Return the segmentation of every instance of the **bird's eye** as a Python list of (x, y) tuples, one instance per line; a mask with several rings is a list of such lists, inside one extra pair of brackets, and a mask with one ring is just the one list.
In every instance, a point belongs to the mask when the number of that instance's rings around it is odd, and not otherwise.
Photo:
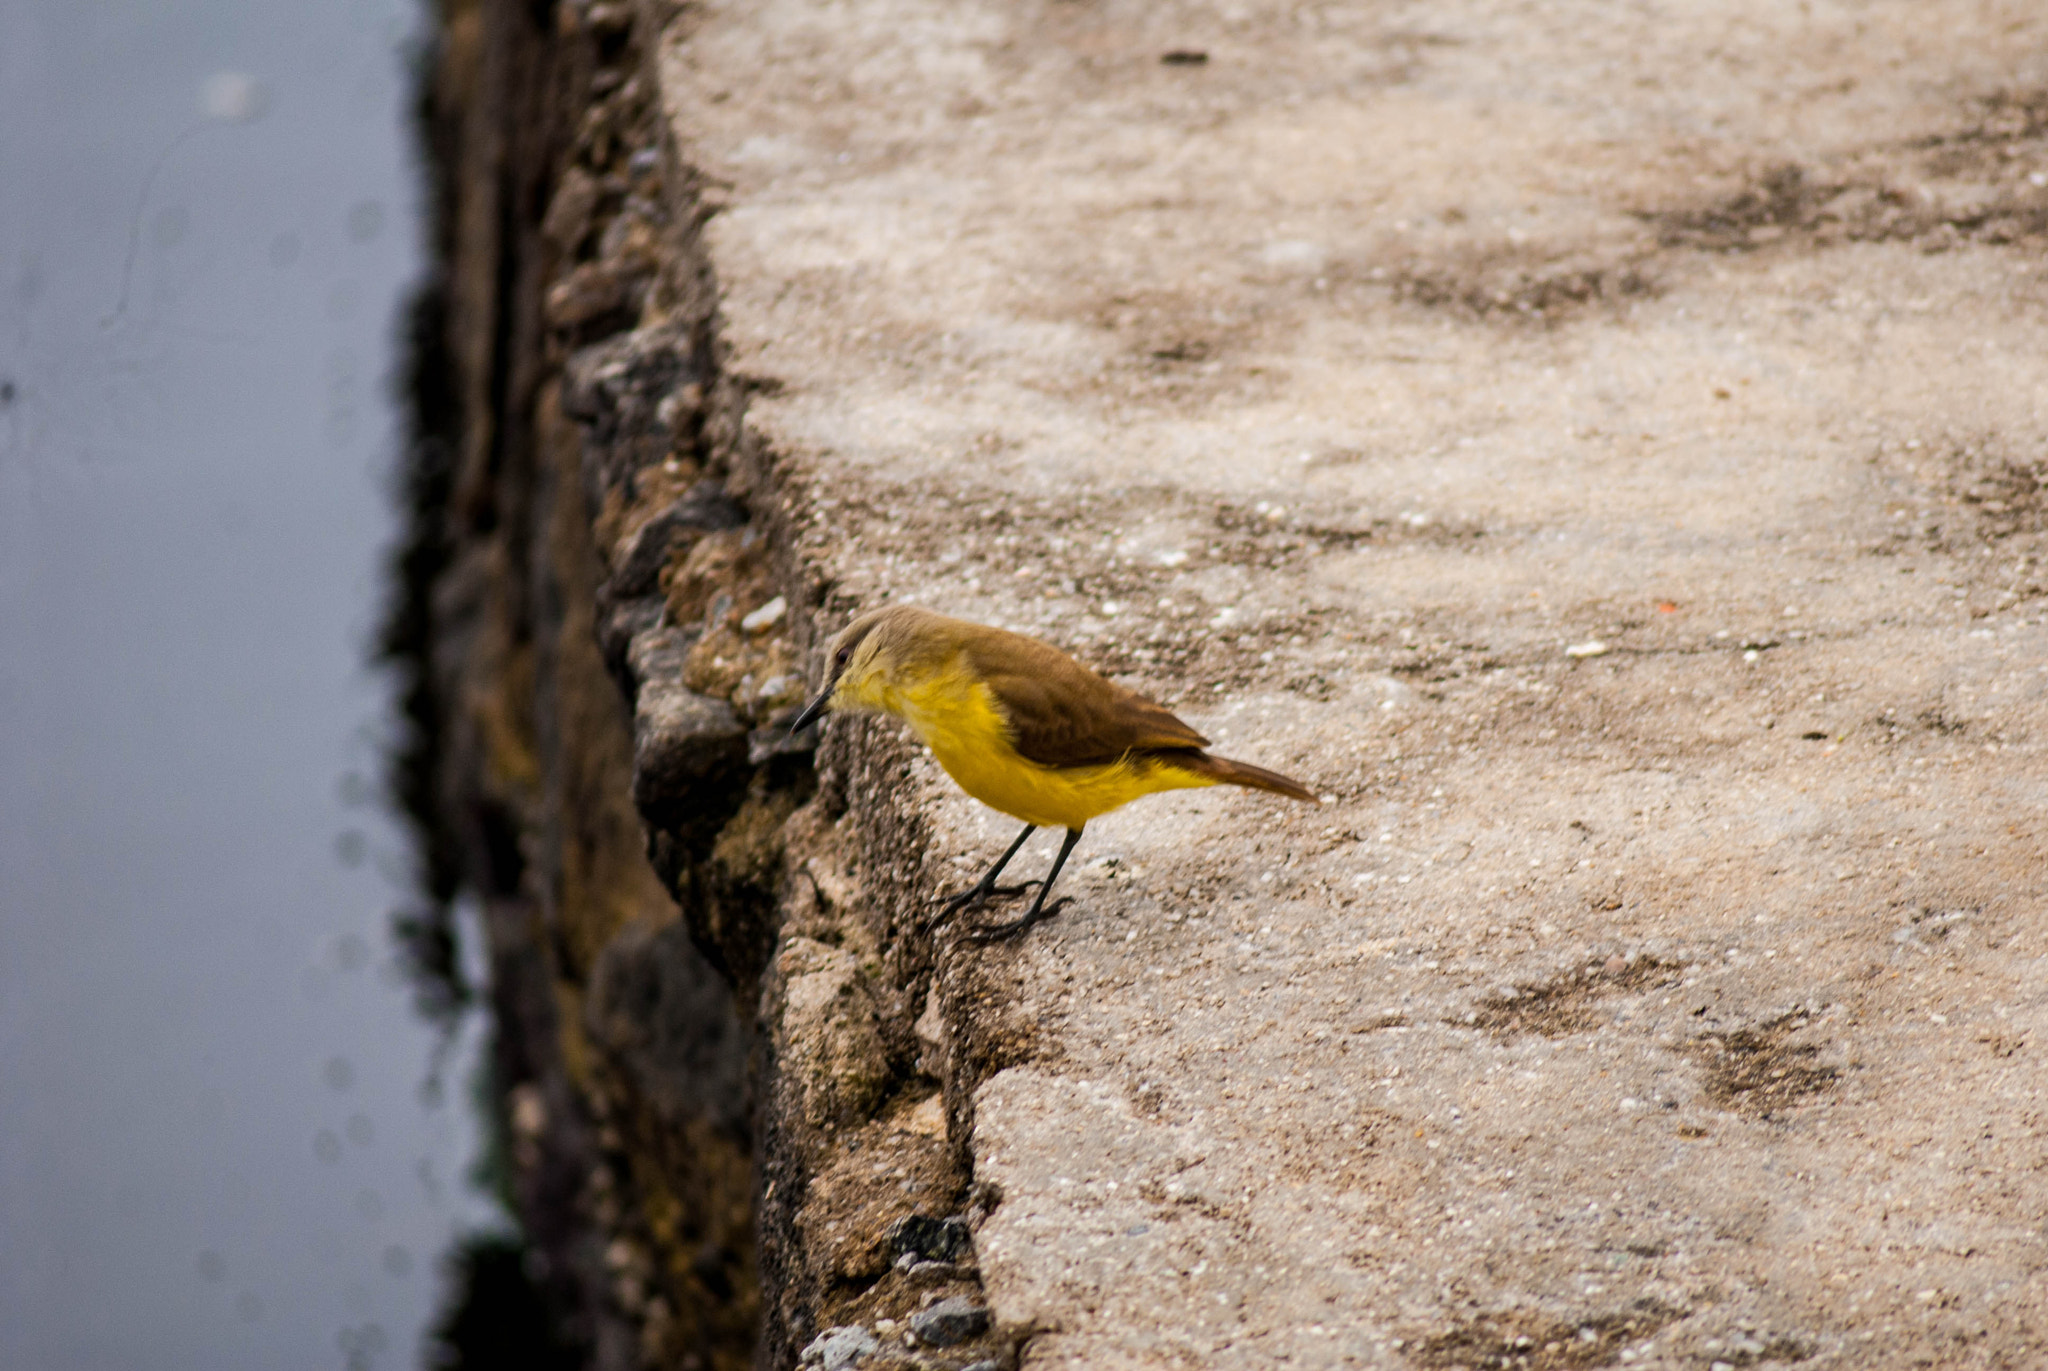
[(835, 666), (842, 669), (848, 664), (851, 654), (851, 648), (843, 648), (835, 655)]

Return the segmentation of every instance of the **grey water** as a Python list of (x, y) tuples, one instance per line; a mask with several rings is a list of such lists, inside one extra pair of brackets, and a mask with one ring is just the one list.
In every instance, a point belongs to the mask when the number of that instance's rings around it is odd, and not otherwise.
[(387, 921), (412, 887), (407, 836), (379, 802), (390, 687), (369, 665), (396, 522), (391, 475), (404, 424), (392, 389), (403, 301), (423, 269), (407, 63), (423, 14), (406, 0), (0, 0), (0, 1366), (28, 1371), (175, 1366), (294, 1368), (418, 1365), (452, 1235), (492, 1223), (492, 1208), (465, 1175), (478, 1142), (462, 1079), (475, 1042), (458, 1040), (443, 1099), (423, 1093), (438, 1042), (393, 966)]

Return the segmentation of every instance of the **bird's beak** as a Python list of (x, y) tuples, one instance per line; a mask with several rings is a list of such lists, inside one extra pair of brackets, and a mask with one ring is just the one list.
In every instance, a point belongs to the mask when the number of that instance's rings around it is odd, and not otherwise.
[(827, 709), (835, 686), (829, 684), (817, 696), (808, 703), (791, 724), (790, 732), (792, 736), (818, 719)]

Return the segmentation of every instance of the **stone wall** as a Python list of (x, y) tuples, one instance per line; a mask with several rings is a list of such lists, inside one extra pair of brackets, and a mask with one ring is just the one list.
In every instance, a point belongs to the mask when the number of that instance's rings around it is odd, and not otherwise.
[(413, 383), (455, 397), (416, 446), (413, 632), (431, 667), (411, 703), (424, 737), (412, 759), (422, 831), (448, 851), (446, 884), (479, 900), (489, 945), (494, 1084), (511, 1199), (572, 1335), (602, 1367), (784, 1365), (823, 1328), (896, 1314), (905, 1331), (933, 1294), (974, 1305), (931, 1326), (957, 1360), (1007, 1345), (980, 1321), (962, 1167), (919, 1023), (933, 993), (929, 949), (907, 932), (921, 840), (913, 820), (878, 810), (873, 824), (841, 826), (850, 793), (886, 795), (904, 766), (900, 745), (838, 747), (824, 766), (786, 732), (820, 591), (792, 565), (788, 494), (744, 427), (752, 380), (721, 369), (714, 281), (697, 239), (704, 189), (664, 138), (642, 35), (656, 7), (449, 5), (423, 111), (439, 174), (442, 277), (420, 311), (430, 375)]

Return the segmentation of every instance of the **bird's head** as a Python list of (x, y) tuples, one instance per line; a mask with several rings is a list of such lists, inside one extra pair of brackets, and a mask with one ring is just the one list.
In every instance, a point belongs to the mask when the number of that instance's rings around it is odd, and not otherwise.
[(841, 631), (830, 643), (823, 687), (792, 722), (792, 734), (811, 723), (830, 708), (885, 708), (886, 688), (898, 680), (927, 637), (930, 624), (946, 622), (940, 616), (912, 605), (894, 605), (862, 614)]

